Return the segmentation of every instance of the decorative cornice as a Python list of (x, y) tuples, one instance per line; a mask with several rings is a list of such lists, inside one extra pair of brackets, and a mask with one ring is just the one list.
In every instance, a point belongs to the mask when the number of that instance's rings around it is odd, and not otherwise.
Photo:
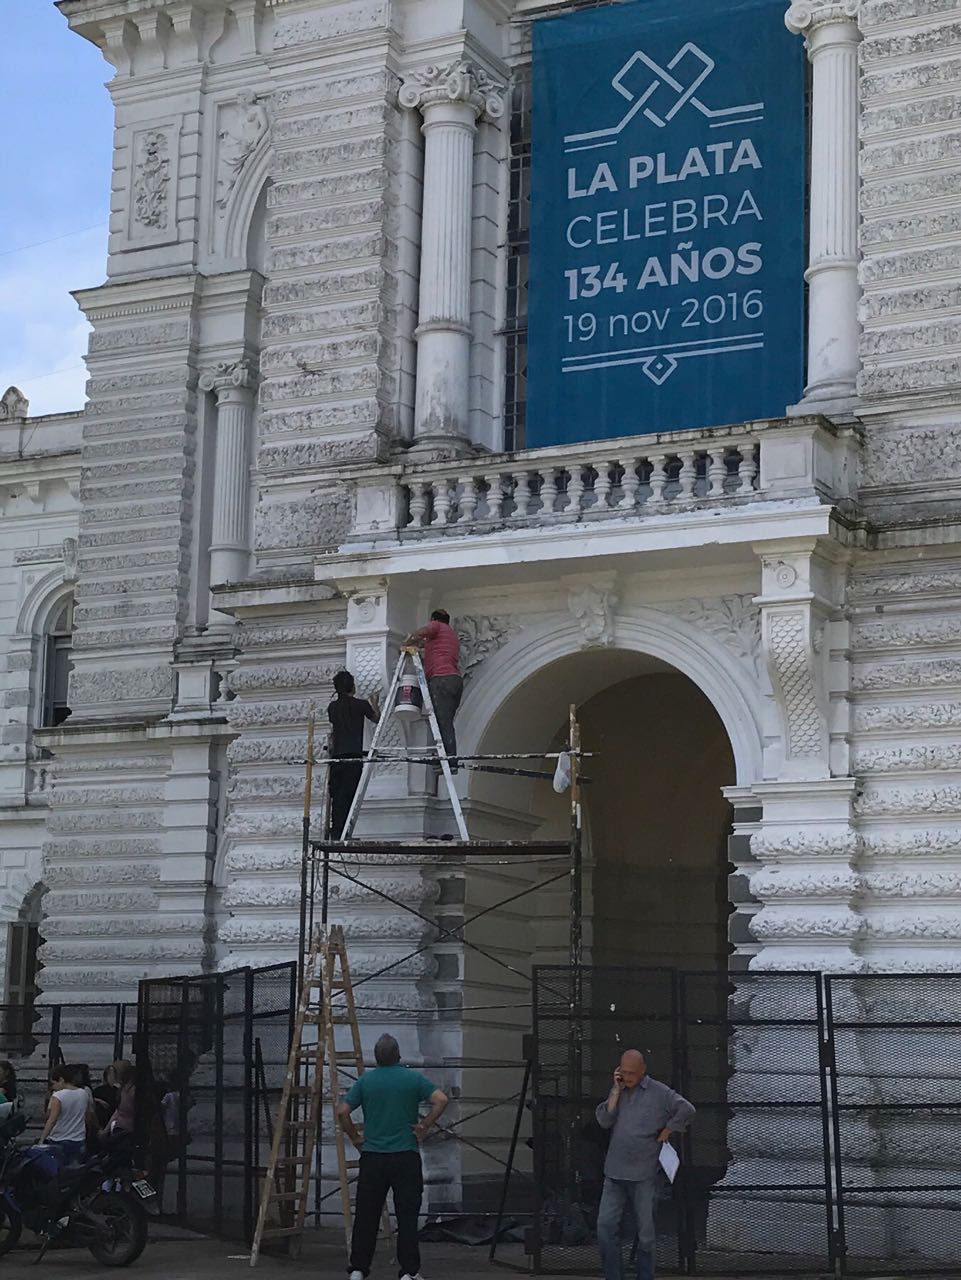
[(794, 0), (785, 15), (785, 26), (794, 34), (804, 34), (807, 39), (816, 29), (827, 25), (841, 23), (856, 23), (860, 7), (860, 0)]
[(486, 114), (491, 120), (499, 119), (503, 113), (503, 86), (499, 84), (483, 69), (463, 60), (456, 60), (446, 64), (431, 64), (420, 70), (412, 72), (399, 90), (398, 99), (403, 108), (424, 110), (428, 106), (450, 103), (463, 103), (472, 107), (477, 115)]

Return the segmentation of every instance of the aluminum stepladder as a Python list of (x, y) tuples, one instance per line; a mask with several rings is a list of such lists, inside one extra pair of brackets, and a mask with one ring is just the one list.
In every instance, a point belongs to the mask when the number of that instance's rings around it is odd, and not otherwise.
[[(355, 1078), (364, 1072), (364, 1061), (345, 940), (341, 925), (315, 931), (305, 965), (304, 975), (291, 1046), (251, 1252), (251, 1267), (257, 1264), (262, 1243), (287, 1237), (290, 1256), (298, 1256), (305, 1226), (324, 1091), (324, 1067), (327, 1067), (344, 1223), (348, 1249), (352, 1224), (348, 1174), (360, 1161), (347, 1159), (346, 1140), (336, 1114), (340, 1099), (339, 1074), (343, 1067), (353, 1071)], [(383, 1226), (385, 1236), (390, 1237), (389, 1218), (385, 1207)], [(345, 1028), (347, 1033), (338, 1044), (338, 1028)], [(280, 1222), (268, 1222), (273, 1208)]]
[[(420, 652), (415, 646), (405, 646), (401, 649), (379, 722), (376, 726), (365, 758), (359, 782), (340, 840), (351, 838), (367, 789), (377, 759), (387, 762), (392, 758), (388, 755), (379, 755), (380, 742), (386, 730), (389, 715), (393, 713), (395, 695), (405, 675), (408, 661), (412, 664), (423, 699), (423, 708), (427, 715), (439, 767), (446, 782), (449, 799), (461, 840), (467, 841), (469, 836), (460, 801), (455, 790), (449, 760), (443, 744)], [(433, 763), (433, 757), (427, 753), (424, 758), (424, 763)]]

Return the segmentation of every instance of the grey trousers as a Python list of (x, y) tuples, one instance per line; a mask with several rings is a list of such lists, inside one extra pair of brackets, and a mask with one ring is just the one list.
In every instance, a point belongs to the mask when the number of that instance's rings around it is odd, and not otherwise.
[(446, 754), (453, 761), (456, 756), (456, 739), (454, 727), (454, 718), (460, 704), (463, 692), (463, 678), (459, 675), (442, 675), (429, 678), (428, 686)]

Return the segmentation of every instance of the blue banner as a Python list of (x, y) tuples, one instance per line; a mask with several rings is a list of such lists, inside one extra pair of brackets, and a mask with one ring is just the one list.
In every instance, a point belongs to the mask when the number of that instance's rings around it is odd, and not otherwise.
[(784, 27), (784, 0), (634, 0), (534, 24), (527, 447), (780, 417), (802, 395), (805, 150), (804, 43)]

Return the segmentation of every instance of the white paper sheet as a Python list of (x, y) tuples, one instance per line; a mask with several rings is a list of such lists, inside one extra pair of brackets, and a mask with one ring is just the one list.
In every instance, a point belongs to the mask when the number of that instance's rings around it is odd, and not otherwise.
[(669, 1141), (661, 1144), (659, 1156), (659, 1163), (671, 1183), (673, 1183), (680, 1164), (679, 1156)]

